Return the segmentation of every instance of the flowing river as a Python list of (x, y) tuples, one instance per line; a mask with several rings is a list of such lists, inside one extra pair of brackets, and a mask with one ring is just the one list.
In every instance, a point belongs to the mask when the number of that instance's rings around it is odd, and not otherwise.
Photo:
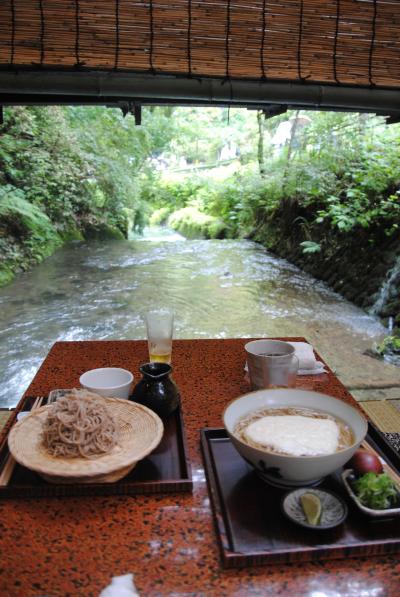
[(58, 340), (107, 339), (145, 339), (143, 315), (147, 309), (159, 306), (172, 307), (175, 312), (175, 338), (217, 338), (273, 336), (305, 336), (339, 374), (350, 355), (359, 355), (385, 334), (385, 330), (376, 318), (368, 315), (293, 265), (268, 253), (262, 246), (246, 240), (185, 240), (173, 233), (148, 231), (141, 240), (88, 243), (75, 242), (65, 246), (30, 272), (17, 276), (14, 282), (0, 290), (0, 335), (2, 350), (0, 357), (0, 406), (15, 406), (52, 344)]

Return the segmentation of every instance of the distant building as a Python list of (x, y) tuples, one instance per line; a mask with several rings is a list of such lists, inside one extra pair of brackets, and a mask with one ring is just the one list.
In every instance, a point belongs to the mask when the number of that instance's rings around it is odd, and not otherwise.
[(278, 151), (288, 143), (290, 139), (292, 130), (295, 123), (297, 122), (296, 131), (299, 132), (311, 122), (310, 118), (306, 116), (299, 116), (297, 117), (293, 116), (287, 120), (280, 123), (275, 133), (272, 138), (272, 144), (275, 150)]
[(223, 161), (232, 160), (236, 158), (238, 154), (238, 149), (236, 143), (232, 141), (230, 141), (225, 145), (223, 146), (219, 153), (219, 156), (218, 161)]

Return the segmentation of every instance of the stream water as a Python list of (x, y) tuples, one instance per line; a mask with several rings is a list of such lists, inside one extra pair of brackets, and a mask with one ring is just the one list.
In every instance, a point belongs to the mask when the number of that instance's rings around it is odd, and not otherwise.
[(318, 348), (322, 338), (339, 338), (343, 346), (357, 349), (383, 335), (385, 331), (377, 319), (352, 305), (317, 281), (284, 260), (274, 257), (258, 244), (244, 240), (185, 240), (173, 233), (159, 231), (145, 231), (144, 239), (95, 243), (70, 243), (31, 271), (17, 276), (14, 282), (0, 290), (0, 338), (2, 349), (0, 357), (0, 406), (15, 406), (52, 344), (58, 340), (105, 339), (140, 339), (145, 337), (143, 314), (149, 308), (167, 305), (175, 310), (175, 338), (212, 338), (274, 336), (305, 336)]

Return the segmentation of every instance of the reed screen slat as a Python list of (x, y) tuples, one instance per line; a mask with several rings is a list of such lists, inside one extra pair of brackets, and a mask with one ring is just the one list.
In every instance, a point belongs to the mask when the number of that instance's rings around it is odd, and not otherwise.
[(5, 0), (0, 3), (0, 68), (17, 69), (31, 68), (96, 69), (169, 74), (259, 79), (264, 78), (325, 83), (400, 87), (400, 2), (392, 0), (178, 0), (174, 2), (155, 0), (137, 1), (123, 0)]

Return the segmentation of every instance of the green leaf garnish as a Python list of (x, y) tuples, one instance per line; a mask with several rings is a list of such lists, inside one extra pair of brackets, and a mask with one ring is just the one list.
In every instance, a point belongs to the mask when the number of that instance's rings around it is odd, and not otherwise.
[(352, 486), (358, 498), (363, 505), (372, 509), (380, 510), (389, 508), (395, 504), (398, 496), (398, 492), (393, 481), (386, 473), (378, 474), (371, 472), (369, 472), (353, 482)]

